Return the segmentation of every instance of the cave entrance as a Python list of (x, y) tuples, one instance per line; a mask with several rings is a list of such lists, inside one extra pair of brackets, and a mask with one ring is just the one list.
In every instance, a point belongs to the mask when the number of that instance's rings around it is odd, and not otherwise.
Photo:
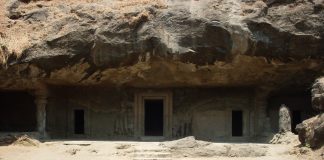
[(135, 104), (134, 111), (135, 109), (134, 125), (135, 123), (134, 130), (134, 136), (143, 140), (152, 140), (152, 138), (155, 140), (159, 140), (173, 137), (172, 136), (172, 92), (167, 90), (162, 91), (152, 90), (143, 90), (135, 92)]
[(144, 119), (145, 125), (144, 123), (145, 132), (144, 130), (145, 136), (163, 136), (163, 122), (164, 104), (163, 99), (145, 99), (144, 101), (144, 105), (145, 115)]
[(297, 124), (301, 123), (302, 121), (301, 111), (297, 110), (293, 110), (291, 113), (292, 120), (291, 123), (292, 132), (296, 134), (297, 134), (296, 128)]
[(239, 110), (233, 110), (232, 113), (232, 136), (237, 137), (239, 137), (243, 136), (243, 111)]
[(0, 105), (1, 109), (0, 114), (0, 131), (5, 132), (29, 132), (36, 131), (37, 122), (36, 113), (36, 106), (34, 102), (34, 97), (26, 92), (16, 91), (6, 91), (8, 92), (1, 91), (0, 94)]
[(78, 109), (79, 110), (74, 110), (74, 133), (77, 134), (84, 134), (84, 110)]

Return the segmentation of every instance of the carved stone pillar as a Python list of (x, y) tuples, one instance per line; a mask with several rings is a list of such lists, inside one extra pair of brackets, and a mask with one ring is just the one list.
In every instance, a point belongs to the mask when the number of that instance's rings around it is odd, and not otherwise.
[(48, 96), (47, 91), (46, 89), (42, 88), (43, 89), (36, 90), (35, 95), (35, 101), (37, 109), (37, 114), (36, 112), (37, 118), (37, 130), (41, 138), (45, 138), (46, 136), (46, 114), (47, 96)]
[(262, 135), (263, 133), (268, 131), (270, 130), (269, 126), (269, 122), (270, 123), (266, 113), (267, 107), (267, 101), (269, 93), (269, 90), (262, 89), (258, 89), (255, 94), (255, 102), (254, 100), (255, 108), (255, 114), (256, 112), (255, 119), (255, 132), (254, 134), (258, 135)]
[(279, 112), (279, 133), (291, 132), (291, 120), (290, 111), (288, 107), (285, 105), (283, 103), (280, 107)]

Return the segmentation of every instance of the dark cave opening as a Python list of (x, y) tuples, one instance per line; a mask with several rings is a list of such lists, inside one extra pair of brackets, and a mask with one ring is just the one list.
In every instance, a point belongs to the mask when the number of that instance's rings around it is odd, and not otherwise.
[(7, 132), (29, 132), (36, 131), (37, 122), (36, 113), (37, 109), (34, 101), (34, 97), (26, 92), (16, 91), (1, 91), (0, 94), (0, 105), (1, 109), (0, 116), (0, 131)]
[(79, 110), (74, 110), (74, 133), (77, 134), (84, 134), (84, 110), (78, 109)]
[(300, 110), (294, 110), (292, 111), (291, 112), (291, 128), (293, 133), (298, 134), (296, 130), (297, 123), (298, 124), (302, 122), (302, 115)]
[(243, 112), (240, 110), (233, 110), (232, 113), (232, 136), (238, 137), (243, 136)]
[(163, 111), (164, 107), (163, 103), (163, 99), (157, 99), (151, 100), (153, 99), (148, 99), (146, 100), (145, 101), (144, 107), (145, 109), (145, 136), (163, 136)]

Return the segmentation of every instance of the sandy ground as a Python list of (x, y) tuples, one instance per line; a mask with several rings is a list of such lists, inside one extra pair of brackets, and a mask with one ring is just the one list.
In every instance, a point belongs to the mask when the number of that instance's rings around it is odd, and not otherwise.
[[(119, 141), (62, 141), (58, 140), (55, 141), (40, 143), (35, 146), (15, 145), (0, 146), (0, 160), (90, 160), (128, 160), (134, 158), (134, 150), (138, 148), (157, 148), (161, 147), (161, 142), (141, 142)], [(172, 159), (187, 160), (226, 160), (230, 159), (245, 160), (295, 160), (299, 159), (308, 160), (319, 160), (323, 158), (322, 156), (316, 156), (314, 152), (306, 149), (306, 151), (301, 151), (292, 145), (280, 144), (260, 144), (268, 149), (264, 156), (252, 157), (221, 157), (217, 156), (211, 157), (199, 157), (199, 155), (195, 157), (185, 157), (182, 155), (175, 155), (172, 152)], [(239, 146), (247, 144), (219, 143), (212, 143), (215, 148), (224, 146), (225, 145), (235, 145)], [(248, 144), (252, 146), (258, 146), (258, 144)], [(258, 149), (258, 147), (251, 149)], [(301, 152), (305, 152), (302, 155)]]

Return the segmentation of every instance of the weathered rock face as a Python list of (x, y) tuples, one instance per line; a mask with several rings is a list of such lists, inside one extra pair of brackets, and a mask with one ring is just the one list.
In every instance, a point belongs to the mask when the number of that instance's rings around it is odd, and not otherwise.
[(181, 1), (167, 0), (141, 1), (137, 0), (127, 1), (120, 1), (108, 0), (87, 2), (79, 1), (68, 1), (63, 4), (58, 1), (36, 1), (26, 2), (15, 0), (5, 1), (6, 9), (0, 28), (6, 28), (0, 31), (2, 36), (2, 55), (7, 69), (2, 69), (0, 73), (1, 88), (33, 88), (39, 81), (50, 84), (71, 85), (111, 85), (140, 87), (145, 86), (155, 87), (172, 86), (238, 86), (245, 85), (266, 86), (280, 86), (290, 84), (308, 84), (317, 76), (323, 73), (324, 29), (324, 20), (323, 1), (310, 1), (306, 0), (288, 1), (235, 0), (225, 1), (217, 0), (197, 1), (185, 0)]
[[(94, 115), (92, 129), (103, 131), (91, 134), (95, 137), (120, 135), (127, 136), (137, 134), (133, 123), (134, 93), (126, 92), (135, 88), (153, 90), (174, 89), (174, 128), (171, 133), (177, 138), (194, 134), (199, 138), (210, 139), (212, 134), (220, 137), (229, 135), (230, 127), (223, 125), (230, 121), (226, 115), (231, 113), (230, 109), (238, 106), (248, 114), (244, 120), (243, 135), (251, 135), (269, 131), (267, 109), (267, 99), (269, 94), (286, 88), (304, 91), (316, 78), (324, 73), (323, 53), (324, 49), (324, 18), (323, 1), (301, 0), (284, 1), (270, 0), (129, 0), (58, 0), (54, 1), (24, 0), (0, 0), (4, 5), (0, 5), (0, 59), (3, 66), (0, 70), (0, 90), (6, 90), (43, 91), (47, 94), (35, 97), (42, 103), (49, 93), (48, 111), (48, 127), (57, 126), (57, 135), (65, 135), (66, 122), (73, 122), (67, 118), (79, 105)], [(196, 92), (183, 89), (188, 88), (210, 88), (215, 91)], [(104, 129), (99, 125), (104, 121), (114, 124)], [(113, 92), (106, 93), (103, 88), (120, 90), (120, 94)], [(103, 108), (100, 115), (94, 111), (98, 106)], [(61, 123), (55, 119), (61, 119), (63, 114), (67, 116)], [(96, 88), (80, 92), (75, 89)], [(45, 110), (39, 108), (41, 114), (45, 116)], [(109, 107), (105, 106), (113, 102), (117, 103)], [(215, 124), (216, 128), (211, 128), (208, 124)], [(289, 125), (285, 124), (284, 131), (288, 130)], [(38, 102), (38, 107), (45, 105)], [(42, 122), (37, 124), (45, 124), (44, 117)], [(60, 91), (55, 92), (56, 86)], [(72, 102), (67, 104), (66, 99)], [(69, 87), (73, 88), (69, 93)], [(70, 108), (69, 112), (64, 108)], [(201, 122), (209, 122), (202, 125)], [(194, 130), (187, 126), (193, 126)]]
[(321, 147), (324, 143), (324, 114), (320, 114), (316, 116), (311, 118), (304, 121), (300, 124), (297, 125), (296, 129), (298, 132), (299, 139), (302, 144), (310, 146), (312, 148), (317, 148)]
[(313, 108), (317, 110), (324, 111), (324, 79), (323, 77), (318, 79), (317, 79), (314, 84), (312, 90), (312, 98)]
[(313, 108), (317, 110), (320, 110), (321, 114), (311, 118), (304, 121), (296, 127), (297, 133), (298, 131), (299, 139), (302, 144), (308, 145), (313, 148), (317, 148), (322, 146), (324, 143), (324, 120), (323, 107), (324, 103), (323, 99), (324, 89), (323, 90), (324, 83), (323, 78), (318, 78), (315, 82), (312, 89), (312, 98)]

